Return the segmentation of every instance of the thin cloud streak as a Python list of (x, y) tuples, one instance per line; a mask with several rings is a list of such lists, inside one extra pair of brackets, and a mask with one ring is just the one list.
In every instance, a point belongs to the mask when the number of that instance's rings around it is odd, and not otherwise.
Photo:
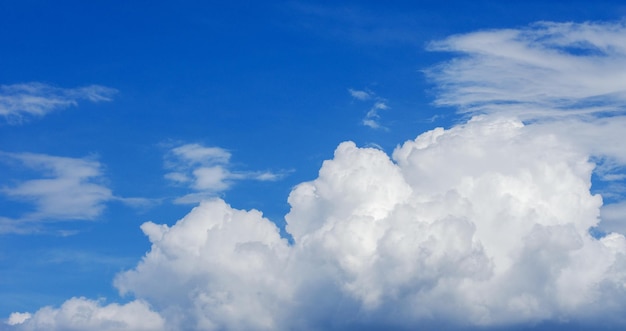
[(117, 93), (116, 89), (111, 88), (98, 85), (91, 85), (83, 87), (73, 88), (62, 88), (36, 82), (18, 84), (8, 85), (0, 85), (0, 116), (3, 116), (9, 124), (19, 124), (31, 117), (42, 117), (51, 112), (77, 105), (80, 100), (95, 102), (111, 101), (113, 95)]
[(626, 106), (626, 31), (626, 23), (564, 23), (540, 22), (523, 29), (490, 30), (453, 36), (430, 44), (430, 50), (460, 53), (455, 59), (425, 71), (436, 82), (440, 93), (436, 100), (437, 105), (459, 107), (461, 112), (472, 114), (495, 114), (515, 116), (525, 120), (571, 116), (583, 117), (591, 115), (614, 114), (623, 114)]

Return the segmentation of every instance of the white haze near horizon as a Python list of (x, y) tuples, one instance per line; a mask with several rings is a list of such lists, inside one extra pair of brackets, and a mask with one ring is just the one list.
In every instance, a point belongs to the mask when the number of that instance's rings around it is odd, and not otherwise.
[[(590, 192), (593, 171), (603, 180), (620, 182), (626, 159), (626, 150), (619, 148), (625, 137), (626, 27), (623, 23), (538, 23), (523, 29), (491, 30), (454, 36), (432, 44), (430, 49), (461, 53), (457, 57), (426, 72), (441, 89), (437, 104), (458, 107), (469, 120), (448, 129), (436, 128), (398, 146), (391, 155), (375, 148), (360, 148), (350, 141), (339, 144), (332, 159), (324, 162), (316, 179), (296, 186), (289, 196), (290, 212), (286, 215), (287, 231), (294, 237), (293, 245), (280, 236), (278, 228), (259, 211), (236, 210), (220, 199), (207, 199), (171, 227), (147, 222), (140, 227), (153, 245), (136, 267), (118, 274), (113, 283), (121, 294), (134, 298), (126, 304), (110, 303), (79, 297), (70, 299), (58, 307), (45, 307), (33, 313), (14, 313), (6, 320), (8, 330), (342, 330), (361, 327), (412, 328), (424, 325), (460, 328), (531, 325), (547, 322), (612, 327), (626, 325), (622, 312), (626, 309), (626, 245), (620, 199), (610, 207), (609, 227), (599, 217), (603, 212), (603, 196)], [(597, 226), (610, 232), (600, 238), (590, 235), (589, 230)]]

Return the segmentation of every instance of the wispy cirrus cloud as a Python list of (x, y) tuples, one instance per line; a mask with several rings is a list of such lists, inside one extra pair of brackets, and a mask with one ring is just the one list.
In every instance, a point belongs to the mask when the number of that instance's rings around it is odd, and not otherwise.
[(270, 171), (233, 171), (230, 163), (231, 153), (225, 149), (218, 147), (207, 147), (200, 144), (186, 144), (171, 149), (166, 156), (165, 167), (172, 170), (163, 176), (172, 182), (189, 187), (193, 192), (176, 199), (176, 203), (196, 203), (204, 199), (213, 197), (217, 194), (229, 189), (236, 181), (245, 180), (270, 181), (278, 180), (285, 176), (286, 172), (275, 173)]
[(459, 107), (460, 111), (473, 114), (487, 114), (494, 113), (512, 115), (525, 119), (609, 113), (624, 113), (626, 101), (626, 22), (572, 23), (539, 22), (526, 28), (490, 30), (452, 36), (430, 44), (430, 50), (461, 53), (455, 59), (425, 71), (437, 84), (440, 93), (435, 102), (439, 105)]
[(378, 96), (373, 91), (369, 90), (356, 90), (351, 88), (347, 90), (355, 100), (361, 101), (365, 101), (374, 100), (373, 104), (364, 117), (361, 122), (362, 125), (369, 127), (373, 129), (388, 129), (380, 124), (380, 119), (381, 117), (378, 111), (390, 109), (385, 99)]
[(362, 121), (362, 124), (369, 127), (373, 129), (387, 129), (379, 123), (380, 118), (379, 111), (384, 110), (390, 109), (384, 101), (378, 101), (374, 103), (374, 104), (367, 113), (365, 117)]
[(116, 89), (98, 85), (92, 85), (74, 88), (62, 88), (38, 82), (7, 85), (0, 85), (0, 116), (3, 116), (10, 124), (18, 124), (30, 117), (41, 117), (51, 112), (77, 105), (80, 100), (84, 100), (94, 102), (111, 101), (113, 95), (117, 93)]

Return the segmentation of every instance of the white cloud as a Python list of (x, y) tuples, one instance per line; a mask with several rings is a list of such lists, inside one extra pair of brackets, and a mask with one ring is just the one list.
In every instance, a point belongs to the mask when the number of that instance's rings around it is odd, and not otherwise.
[(372, 96), (371, 94), (366, 91), (360, 90), (348, 89), (349, 92), (352, 97), (358, 100), (365, 101), (365, 100), (369, 100)]
[(602, 113), (623, 113), (626, 105), (626, 86), (624, 82), (626, 75), (626, 24), (622, 22), (616, 23), (563, 23), (541, 22), (524, 29), (491, 30), (453, 36), (431, 44), (431, 50), (459, 52), (464, 55), (427, 71), (438, 85), (440, 92), (436, 104), (459, 107), (463, 112), (508, 114), (528, 119)]
[(205, 199), (209, 199), (219, 193), (229, 189), (235, 181), (244, 180), (273, 181), (281, 179), (287, 173), (259, 172), (251, 172), (233, 171), (230, 164), (231, 152), (219, 147), (206, 147), (199, 144), (187, 144), (171, 149), (166, 157), (166, 168), (173, 170), (163, 176), (174, 183), (184, 185), (195, 191), (175, 200), (176, 203), (197, 203)]
[(378, 112), (381, 110), (385, 110), (390, 109), (384, 101), (376, 101), (372, 107), (367, 113), (365, 117), (362, 121), (362, 124), (369, 127), (373, 129), (384, 129), (384, 127), (380, 125), (379, 121), (380, 117)]
[(163, 176), (167, 179), (178, 184), (183, 184), (198, 192), (191, 193), (176, 199), (175, 202), (180, 203), (196, 203), (204, 199), (209, 198), (217, 193), (228, 189), (232, 184), (232, 179), (230, 173), (227, 168), (230, 160), (231, 154), (227, 150), (217, 147), (206, 147), (199, 144), (186, 144), (170, 150), (166, 158), (166, 167), (173, 170)]
[(31, 153), (12, 153), (0, 152), (0, 158), (4, 161), (17, 161), (24, 167), (39, 173), (40, 178), (19, 181), (15, 179), (11, 185), (5, 182), (0, 189), (0, 193), (10, 200), (23, 201), (34, 205), (33, 211), (27, 212), (15, 219), (0, 216), (0, 233), (20, 233), (24, 234), (40, 231), (44, 222), (76, 220), (93, 220), (101, 215), (108, 202), (115, 201), (134, 207), (148, 207), (159, 201), (154, 199), (121, 197), (113, 195), (112, 191), (107, 187), (101, 163), (91, 158), (73, 158)]
[[(147, 311), (159, 315), (163, 323), (153, 325), (170, 330), (337, 330), (365, 328), (396, 329), (532, 326), (547, 322), (564, 327), (572, 326), (599, 329), (624, 329), (623, 312), (626, 308), (626, 238), (620, 232), (594, 238), (588, 230), (602, 224), (601, 217), (611, 220), (623, 217), (622, 202), (602, 207), (602, 196), (590, 192), (595, 159), (609, 160), (609, 169), (617, 169), (624, 163), (620, 125), (624, 117), (572, 116), (581, 112), (570, 109), (575, 92), (555, 91), (558, 100), (540, 95), (531, 84), (541, 84), (542, 74), (521, 76), (519, 90), (508, 91), (505, 71), (502, 92), (494, 92), (497, 75), (504, 63), (473, 62), (478, 68), (462, 67), (465, 57), (447, 64), (459, 71), (458, 82), (442, 70), (439, 82), (451, 84), (439, 101), (461, 106), (473, 114), (486, 113), (448, 129), (436, 128), (398, 146), (391, 157), (376, 148), (360, 148), (350, 141), (339, 144), (332, 159), (324, 162), (317, 179), (297, 185), (287, 199), (292, 208), (285, 218), (294, 243), (290, 246), (273, 223), (257, 211), (235, 210), (220, 199), (206, 200), (172, 226), (147, 222), (141, 227), (151, 243), (151, 249), (133, 269), (118, 274), (114, 283), (121, 293), (135, 296)], [(173, 163), (184, 169), (172, 179), (194, 185), (223, 182), (221, 174), (209, 172), (201, 182), (194, 170), (215, 167), (228, 168), (228, 162), (215, 151), (188, 162)], [(615, 25), (552, 25), (544, 22), (521, 35), (558, 31), (562, 40), (580, 40), (580, 30), (592, 37), (593, 45), (602, 45), (601, 30), (611, 35)], [(493, 44), (501, 56), (494, 60), (529, 58), (543, 64), (523, 47), (512, 51), (496, 42), (517, 34), (514, 30), (486, 32), (486, 43), (467, 44), (469, 48), (481, 46), (475, 53), (491, 55)], [(27, 315), (12, 315), (16, 330), (25, 330), (30, 320), (36, 321), (37, 312), (27, 319)], [(548, 35), (533, 39), (534, 50), (543, 54), (542, 42), (557, 43)], [(67, 319), (62, 329), (80, 328), (82, 319)], [(149, 313), (132, 315), (125, 323), (138, 323)], [(481, 88), (472, 96), (468, 81)], [(485, 82), (479, 81), (481, 67), (488, 74)], [(454, 44), (465, 36), (457, 36), (443, 43)], [(603, 104), (617, 106), (612, 96)], [(473, 80), (466, 79), (465, 70), (471, 70)], [(55, 324), (31, 329), (54, 329)], [(545, 55), (565, 56), (554, 50)], [(545, 120), (558, 113), (560, 120)], [(531, 112), (519, 111), (521, 103)]]
[(145, 331), (151, 331), (164, 330), (164, 320), (159, 314), (151, 310), (148, 304), (143, 301), (133, 301), (123, 305), (113, 303), (102, 307), (101, 302), (80, 298), (72, 298), (64, 303), (60, 308), (44, 307), (33, 314), (25, 313), (13, 313), (8, 320), (8, 324), (16, 327), (20, 330), (30, 330), (69, 331), (73, 330), (88, 331), (124, 331), (128, 330)]
[(514, 116), (533, 124), (532, 128), (537, 132), (548, 132), (565, 136), (584, 151), (597, 164), (596, 175), (602, 181), (612, 183), (600, 185), (600, 192), (606, 197), (616, 200), (623, 200), (626, 175), (626, 151), (620, 143), (625, 140), (626, 115), (626, 22), (615, 22), (559, 23), (545, 22), (537, 23), (522, 29), (490, 30), (454, 36), (431, 44), (433, 50), (459, 52), (463, 55), (426, 71), (437, 82), (440, 92), (435, 104), (459, 107), (462, 111), (472, 115), (487, 114), (498, 116)]
[(368, 91), (363, 91), (350, 89), (348, 90), (352, 97), (358, 100), (363, 101), (374, 99), (374, 103), (361, 122), (362, 125), (369, 127), (373, 129), (387, 129), (380, 124), (380, 119), (379, 110), (388, 110), (389, 108), (386, 100), (382, 98), (377, 96), (374, 92)]
[(52, 111), (58, 110), (72, 106), (76, 106), (79, 100), (87, 100), (93, 102), (110, 101), (112, 97), (118, 90), (102, 86), (96, 85), (74, 88), (62, 88), (51, 86), (46, 84), (34, 82), (30, 83), (7, 85), (0, 85), (0, 116), (4, 116), (10, 123), (21, 123), (25, 118), (34, 116), (41, 117)]
[(250, 176), (251, 176), (255, 179), (261, 181), (275, 181), (280, 179), (286, 174), (284, 173), (274, 173), (267, 171), (265, 172), (259, 172), (251, 173)]
[[(594, 300), (607, 296), (626, 304), (609, 292), (603, 292), (599, 284), (615, 281), (613, 268), (624, 269), (620, 261), (626, 242), (621, 234), (610, 236), (618, 246), (609, 246), (609, 239), (595, 240), (586, 231), (597, 223), (601, 198), (588, 193), (592, 166), (576, 147), (553, 135), (538, 135), (519, 121), (478, 118), (465, 125), (448, 130), (436, 129), (402, 145), (394, 153), (395, 165), (380, 151), (356, 148), (351, 144), (342, 144), (337, 150), (334, 160), (325, 163), (317, 180), (299, 185), (290, 195), (291, 211), (287, 217), (288, 229), (298, 244), (315, 251), (317, 262), (335, 267), (333, 282), (340, 284), (340, 289), (358, 300), (362, 308), (381, 322), (387, 314), (411, 327), (438, 317), (464, 324), (492, 325), (539, 321), (557, 316), (573, 320), (586, 311), (603, 311)], [(620, 287), (626, 279), (620, 278), (613, 285)]]
[(164, 199), (160, 198), (153, 198), (131, 197), (122, 197), (116, 196), (111, 199), (114, 201), (118, 201), (128, 206), (135, 208), (143, 209), (152, 207), (160, 203)]
[(43, 154), (23, 153), (2, 153), (3, 157), (20, 161), (26, 167), (43, 173), (46, 178), (27, 180), (14, 186), (2, 187), (0, 192), (9, 198), (31, 202), (36, 205), (35, 211), (22, 217), (26, 221), (32, 221), (44, 219), (93, 219), (99, 215), (104, 208), (104, 203), (113, 198), (111, 190), (102, 183), (102, 175), (100, 162), (94, 160), (52, 156)]
[(197, 144), (187, 144), (172, 149), (170, 153), (191, 164), (209, 165), (214, 164), (224, 164), (229, 162), (231, 155), (227, 150), (217, 147), (207, 147)]
[[(281, 238), (275, 225), (262, 217), (261, 212), (234, 210), (220, 200), (209, 200), (203, 202), (174, 226), (158, 225), (150, 222), (142, 224), (142, 229), (153, 244), (152, 249), (135, 269), (118, 275), (115, 283), (122, 293), (132, 292), (136, 297), (145, 298), (164, 313), (168, 320), (180, 323), (174, 329), (197, 330), (212, 330), (216, 329), (245, 330), (275, 329), (288, 299), (292, 296), (284, 270), (288, 255), (288, 246), (286, 240)], [(154, 274), (159, 274), (159, 278), (153, 278)]]
[(200, 190), (221, 191), (226, 189), (230, 186), (226, 181), (229, 177), (229, 173), (224, 167), (220, 166), (213, 166), (211, 167), (201, 167), (193, 170), (193, 174), (195, 178), (193, 189)]
[(32, 314), (28, 313), (22, 313), (16, 312), (11, 314), (7, 321), (7, 324), (12, 325), (21, 324), (32, 317)]

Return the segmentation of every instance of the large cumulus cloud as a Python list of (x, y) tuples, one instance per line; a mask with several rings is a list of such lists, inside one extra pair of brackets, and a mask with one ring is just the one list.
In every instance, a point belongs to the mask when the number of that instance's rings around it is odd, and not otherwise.
[[(364, 324), (403, 327), (442, 323), (458, 326), (488, 326), (556, 320), (577, 323), (594, 322), (600, 315), (612, 321), (626, 305), (626, 241), (621, 234), (610, 234), (598, 240), (587, 231), (598, 223), (602, 197), (589, 193), (593, 166), (584, 151), (557, 134), (541, 133), (515, 119), (477, 117), (465, 124), (446, 130), (439, 128), (423, 134), (397, 148), (391, 157), (377, 149), (356, 147), (351, 141), (340, 144), (333, 159), (324, 162), (317, 179), (297, 185), (288, 197), (292, 208), (286, 218), (295, 242), (291, 246), (280, 234), (275, 225), (258, 211), (235, 210), (219, 199), (205, 201), (171, 227), (148, 222), (141, 226), (153, 246), (136, 268), (117, 275), (115, 283), (120, 291), (147, 302), (164, 321), (162, 329), (209, 330), (341, 329)], [(40, 311), (18, 326), (33, 328), (46, 314)]]
[[(141, 227), (153, 246), (134, 269), (119, 273), (114, 282), (120, 293), (137, 300), (114, 309), (125, 310), (132, 304), (154, 317), (153, 330), (343, 330), (355, 328), (414, 329), (423, 326), (462, 328), (504, 327), (545, 323), (613, 328), (626, 326), (622, 313), (626, 307), (626, 238), (619, 232), (592, 237), (589, 230), (601, 225), (601, 214), (610, 215), (612, 222), (619, 222), (623, 208), (602, 209), (603, 196), (591, 192), (593, 174), (616, 180), (624, 163), (623, 152), (614, 145), (624, 135), (620, 132), (622, 95), (618, 86), (599, 85), (583, 94), (585, 79), (570, 80), (571, 75), (581, 75), (622, 61), (622, 39), (612, 36), (624, 26), (600, 24), (539, 24), (524, 31), (508, 30), (456, 36), (437, 45), (441, 49), (467, 52), (467, 57), (445, 64), (431, 72), (444, 88), (439, 103), (461, 107), (472, 117), (465, 123), (448, 128), (436, 128), (398, 146), (392, 154), (346, 142), (339, 144), (333, 158), (324, 162), (315, 180), (297, 185), (288, 197), (292, 210), (286, 215), (287, 230), (293, 237), (293, 244), (281, 237), (278, 228), (258, 211), (236, 210), (220, 199), (207, 199), (171, 227), (147, 222)], [(15, 330), (40, 329), (50, 312), (73, 314), (65, 306), (74, 301), (89, 303), (86, 299), (72, 299), (60, 308), (45, 308), (33, 314), (15, 313), (9, 320)], [(544, 89), (524, 85), (547, 77), (548, 67), (543, 55), (569, 61), (557, 67)], [(599, 115), (597, 104), (586, 107), (583, 102), (610, 94)], [(494, 83), (500, 70), (506, 75), (502, 85)], [(582, 72), (572, 71), (577, 60), (584, 64)], [(111, 307), (92, 303), (95, 312)], [(519, 91), (509, 91), (513, 82), (523, 86)], [(560, 87), (549, 85), (563, 80), (571, 82)], [(595, 52), (581, 52), (579, 48), (591, 47)], [(517, 69), (530, 67), (532, 75)], [(80, 328), (68, 322), (65, 329)], [(91, 329), (109, 330), (98, 324)], [(577, 52), (566, 55), (574, 45)]]
[(587, 231), (598, 223), (601, 197), (589, 194), (592, 165), (583, 152), (554, 134), (540, 134), (516, 120), (480, 117), (449, 130), (436, 129), (398, 147), (393, 154), (393, 163), (382, 151), (356, 148), (351, 142), (338, 146), (334, 159), (325, 163), (315, 181), (298, 185), (290, 196), (291, 212), (287, 216), (288, 230), (294, 233), (296, 255), (303, 254), (330, 269), (329, 275), (339, 291), (354, 300), (364, 318), (375, 317), (377, 321), (410, 325), (450, 319), (464, 325), (492, 325), (540, 321), (545, 319), (576, 320), (592, 310), (608, 308), (599, 303), (606, 294), (618, 300), (614, 290), (624, 291), (623, 258), (626, 243), (620, 234), (612, 234), (597, 241)]
[(290, 288), (286, 286), (284, 268), (289, 255), (287, 241), (281, 238), (275, 225), (256, 211), (234, 210), (222, 200), (211, 200), (202, 203), (172, 227), (150, 223), (143, 224), (142, 229), (152, 243), (151, 250), (135, 269), (119, 275), (115, 282), (122, 293), (132, 292), (136, 296), (145, 298), (159, 307), (170, 322), (175, 321), (173, 328), (208, 330), (225, 328), (231, 330), (275, 329), (277, 319), (290, 296)]

